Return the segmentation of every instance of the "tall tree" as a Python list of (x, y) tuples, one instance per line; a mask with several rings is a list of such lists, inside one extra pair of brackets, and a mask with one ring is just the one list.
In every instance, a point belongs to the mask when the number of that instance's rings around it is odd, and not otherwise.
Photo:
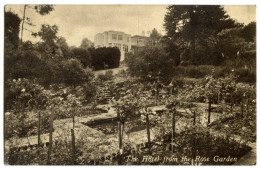
[(58, 37), (57, 42), (56, 42), (58, 46), (61, 50), (62, 52), (64, 57), (66, 58), (70, 58), (72, 54), (71, 50), (67, 43), (66, 39), (63, 37)]
[(256, 39), (256, 22), (250, 22), (249, 24), (245, 26), (241, 32), (241, 36), (248, 42), (254, 42)]
[[(209, 42), (214, 41), (214, 38), (221, 30), (238, 26), (226, 13), (223, 7), (218, 5), (187, 5), (183, 6), (177, 5), (172, 5), (167, 7), (167, 12), (164, 19), (164, 25), (169, 39), (174, 41), (180, 49), (185, 49), (184, 52), (189, 55), (189, 59), (195, 64), (200, 64), (200, 58), (202, 53), (206, 53), (209, 45)], [(197, 48), (200, 48), (199, 51), (197, 54)]]
[[(33, 25), (30, 18), (28, 17), (26, 17), (26, 10), (30, 8), (34, 10), (38, 13), (43, 16), (49, 14), (52, 10), (53, 12), (54, 8), (53, 5), (24, 5), (23, 16), (22, 22), (21, 35), (21, 43), (23, 40), (23, 32), (25, 28), (24, 29), (24, 25), (25, 23), (31, 26)], [(27, 28), (26, 30), (28, 30)]]
[(5, 11), (4, 20), (4, 24), (5, 22), (4, 29), (4, 34), (5, 40), (7, 40), (16, 47), (18, 46), (19, 42), (19, 38), (20, 24), (21, 20), (18, 16), (18, 15), (10, 11), (6, 12)]
[(58, 32), (58, 26), (54, 25), (52, 26), (45, 24), (44, 23), (41, 27), (41, 30), (37, 33), (32, 34), (35, 36), (39, 36), (45, 43), (51, 46), (51, 45), (55, 45), (55, 43), (58, 38), (57, 34)]
[(152, 44), (158, 43), (161, 37), (161, 34), (157, 31), (158, 30), (154, 28), (151, 33), (150, 35), (150, 39), (152, 42)]
[(81, 43), (80, 48), (86, 49), (86, 50), (91, 47), (94, 47), (94, 43), (89, 40), (88, 38), (84, 38)]
[(84, 68), (87, 68), (85, 67), (90, 66), (91, 62), (91, 57), (89, 51), (85, 49), (81, 48), (76, 48), (72, 49), (72, 56), (77, 59), (81, 62)]

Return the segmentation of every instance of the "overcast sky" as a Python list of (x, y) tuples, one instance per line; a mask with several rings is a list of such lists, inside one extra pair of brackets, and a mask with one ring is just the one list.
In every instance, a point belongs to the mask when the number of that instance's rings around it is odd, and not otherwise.
[[(104, 6), (100, 5), (55, 5), (55, 10), (49, 14), (51, 15), (41, 16), (31, 9), (26, 10), (26, 16), (30, 17), (36, 26), (34, 27), (25, 26), (26, 28), (35, 32), (39, 30), (41, 24), (49, 24), (51, 25), (56, 24), (59, 28), (58, 35), (65, 37), (69, 45), (80, 46), (82, 38), (87, 38), (93, 41), (95, 34), (109, 30), (118, 30), (132, 35), (141, 34), (143, 30), (147, 36), (147, 32), (155, 28), (162, 34), (164, 34), (163, 22), (166, 11), (166, 5), (158, 5), (154, 6), (150, 5), (140, 5), (136, 6), (132, 5), (108, 5)], [(252, 21), (256, 21), (256, 6), (243, 6), (224, 6), (225, 9), (231, 17), (239, 22), (246, 24)], [(6, 5), (6, 10), (10, 9), (16, 13), (22, 18), (23, 9), (23, 5)], [(24, 30), (24, 40), (40, 41), (32, 37), (30, 32)]]

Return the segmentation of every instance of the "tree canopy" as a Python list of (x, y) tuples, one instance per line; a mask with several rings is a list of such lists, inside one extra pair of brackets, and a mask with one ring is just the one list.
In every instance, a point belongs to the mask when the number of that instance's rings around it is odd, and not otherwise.
[(7, 40), (16, 47), (18, 47), (19, 42), (19, 38), (20, 24), (21, 20), (18, 15), (10, 11), (6, 12), (5, 13), (4, 18), (5, 16), (4, 23), (4, 36), (6, 40)]
[(168, 38), (174, 42), (182, 52), (180, 55), (187, 55), (184, 57), (193, 64), (201, 64), (202, 60), (201, 59), (205, 53), (212, 53), (211, 56), (212, 57), (216, 56), (214, 52), (207, 50), (213, 48), (216, 35), (224, 29), (233, 28), (237, 26), (243, 26), (238, 24), (232, 19), (227, 15), (222, 6), (216, 5), (187, 5), (183, 6), (177, 5), (172, 5), (167, 7), (167, 12), (164, 19), (164, 24)]

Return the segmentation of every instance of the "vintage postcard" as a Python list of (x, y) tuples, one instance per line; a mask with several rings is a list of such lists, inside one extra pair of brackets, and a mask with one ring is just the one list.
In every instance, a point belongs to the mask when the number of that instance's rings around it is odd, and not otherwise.
[(256, 165), (256, 5), (92, 5), (31, 4), (7, 5), (4, 11), (4, 165), (153, 165), (248, 165)]

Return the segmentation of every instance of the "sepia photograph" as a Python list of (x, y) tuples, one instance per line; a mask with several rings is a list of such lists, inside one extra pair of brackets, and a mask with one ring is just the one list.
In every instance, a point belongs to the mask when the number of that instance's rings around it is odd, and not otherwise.
[(4, 4), (3, 70), (3, 147), (4, 165), (9, 166), (37, 165), (50, 166), (64, 165), (101, 166), (115, 165), (126, 166), (146, 165), (171, 166), (256, 166), (256, 160), (256, 53), (256, 5), (203, 5), (189, 4), (185, 5), (175, 4), (133, 4), (129, 5), (103, 4)]

